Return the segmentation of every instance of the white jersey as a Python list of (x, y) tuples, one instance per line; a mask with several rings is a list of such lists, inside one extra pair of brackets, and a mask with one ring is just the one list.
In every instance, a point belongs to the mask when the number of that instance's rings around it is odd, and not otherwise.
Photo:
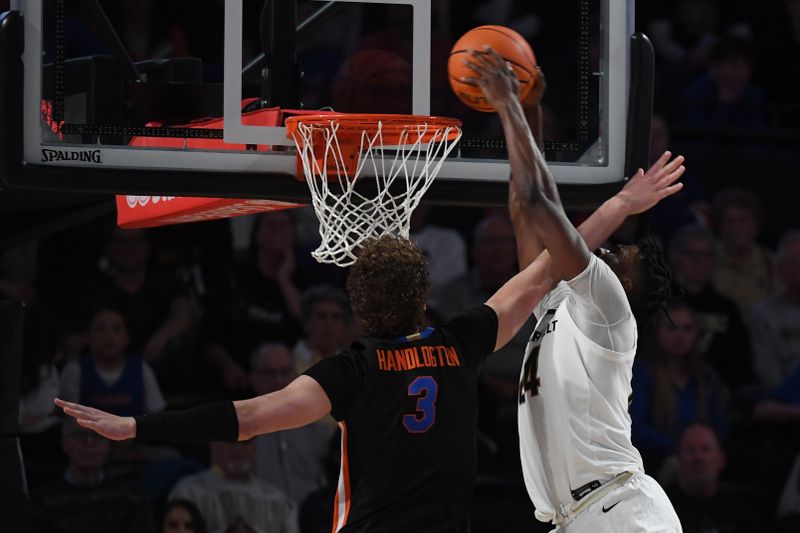
[(624, 471), (643, 472), (641, 456), (631, 443), (631, 421), (628, 411), (633, 361), (636, 349), (636, 325), (625, 293), (616, 275), (602, 260), (592, 256), (588, 267), (571, 281), (561, 283), (544, 298), (534, 312), (538, 322), (526, 349), (521, 378), (518, 417), (521, 459), (525, 483), (539, 520), (551, 521), (559, 507), (573, 501), (572, 491), (596, 480), (605, 481)]

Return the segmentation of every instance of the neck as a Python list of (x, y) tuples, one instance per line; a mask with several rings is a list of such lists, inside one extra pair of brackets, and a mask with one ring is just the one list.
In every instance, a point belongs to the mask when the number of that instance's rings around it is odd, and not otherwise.
[(138, 269), (130, 271), (114, 270), (112, 273), (112, 277), (117, 285), (124, 291), (128, 293), (134, 293), (141, 289), (146, 279), (146, 269)]
[(710, 479), (695, 481), (691, 483), (680, 478), (679, 484), (683, 492), (690, 496), (697, 498), (709, 498), (714, 496), (718, 490), (718, 484), (716, 479)]
[(92, 357), (95, 367), (100, 370), (111, 371), (119, 369), (122, 366), (124, 358), (124, 354), (123, 356), (94, 356)]
[(313, 351), (319, 358), (326, 358), (336, 354), (338, 350), (338, 347), (332, 345), (324, 344), (316, 344), (311, 346)]
[(682, 386), (684, 382), (687, 375), (687, 370), (683, 360), (677, 360), (673, 357), (669, 356), (670, 358), (667, 363), (667, 368), (670, 376), (675, 383)]
[(89, 487), (98, 485), (103, 481), (104, 475), (101, 468), (93, 467), (78, 467), (74, 465), (69, 465), (65, 473), (65, 480), (71, 485), (79, 487)]

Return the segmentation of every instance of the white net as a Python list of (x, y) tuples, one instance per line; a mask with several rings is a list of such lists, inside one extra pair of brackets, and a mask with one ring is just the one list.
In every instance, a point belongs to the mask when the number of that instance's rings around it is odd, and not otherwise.
[(366, 239), (391, 233), (408, 239), (411, 214), (439, 171), (444, 160), (456, 145), (461, 135), (458, 121), (421, 117), (365, 122), (351, 123), (353, 116), (331, 115), (324, 118), (317, 116), (312, 120), (297, 119), (296, 128), (289, 128), (289, 135), (295, 142), (320, 226), (321, 245), (311, 254), (317, 261), (346, 267), (355, 263), (360, 246)]

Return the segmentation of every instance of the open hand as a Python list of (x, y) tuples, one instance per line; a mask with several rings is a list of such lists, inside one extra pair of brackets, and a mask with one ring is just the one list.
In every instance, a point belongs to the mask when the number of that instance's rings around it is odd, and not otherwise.
[(483, 51), (469, 50), (472, 59), (463, 61), (475, 73), (475, 77), (461, 77), (458, 81), (481, 88), (489, 104), (497, 109), (510, 102), (518, 99), (520, 85), (512, 66), (493, 49), (487, 45)]
[(93, 408), (74, 403), (64, 401), (57, 398), (54, 401), (57, 406), (61, 407), (64, 413), (76, 419), (77, 423), (81, 426), (91, 430), (108, 439), (118, 441), (134, 438), (136, 434), (136, 425), (134, 417), (121, 417)]
[(677, 156), (673, 160), (671, 152), (667, 151), (645, 172), (641, 168), (628, 181), (621, 191), (615, 197), (624, 203), (625, 212), (630, 216), (646, 211), (654, 206), (663, 199), (680, 191), (683, 187), (682, 182), (676, 182), (683, 174), (685, 170), (683, 156)]

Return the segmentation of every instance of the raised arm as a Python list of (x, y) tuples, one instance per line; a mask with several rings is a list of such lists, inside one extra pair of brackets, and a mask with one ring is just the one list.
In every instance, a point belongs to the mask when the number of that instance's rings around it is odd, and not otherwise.
[[(641, 213), (651, 208), (662, 199), (680, 190), (683, 184), (675, 182), (684, 172), (682, 155), (671, 160), (671, 152), (665, 152), (647, 172), (640, 170), (629, 180), (620, 192), (605, 202), (580, 225), (578, 232), (588, 248), (593, 249), (601, 245), (629, 216)], [(486, 303), (498, 314), (498, 332), (495, 350), (501, 348), (517, 333), (541, 298), (554, 287), (558, 280), (551, 274), (550, 267), (551, 261), (550, 254), (545, 250), (530, 264), (498, 290)]]
[[(516, 333), (540, 299), (561, 279), (569, 279), (580, 273), (588, 263), (590, 251), (604, 242), (629, 216), (646, 211), (664, 198), (679, 191), (683, 185), (676, 182), (684, 171), (682, 155), (672, 160), (670, 152), (665, 152), (646, 173), (641, 169), (630, 179), (619, 193), (604, 203), (576, 230), (566, 216), (557, 195), (555, 182), (529, 128), (529, 121), (517, 99), (518, 83), (511, 68), (491, 48), (482, 53), (473, 52), (474, 61), (470, 63), (477, 76), (461, 80), (481, 87), (500, 115), (506, 137), (512, 171), (509, 190), (509, 206), (518, 242), (535, 243), (518, 249), (522, 271), (486, 302), (498, 313), (499, 325), (496, 349), (506, 344)], [(539, 242), (548, 250), (534, 257)]]
[[(487, 46), (484, 52), (472, 51), (472, 61), (467, 62), (477, 76), (462, 81), (481, 87), (488, 100), (497, 110), (502, 122), (508, 148), (512, 176), (509, 189), (509, 206), (518, 241), (526, 241), (532, 234), (541, 241), (551, 256), (551, 272), (557, 280), (570, 279), (585, 269), (590, 257), (590, 249), (600, 244), (603, 240), (589, 239), (589, 247), (568, 219), (557, 199), (556, 184), (543, 156), (534, 140), (518, 97), (518, 83), (513, 70), (494, 50)], [(662, 198), (680, 190), (682, 185), (674, 182), (682, 173), (682, 156), (669, 162), (670, 154), (665, 154), (648, 172), (648, 177), (658, 177), (673, 180), (659, 188), (657, 198), (641, 210), (649, 208)], [(623, 218), (613, 226), (612, 232), (629, 215), (635, 212), (612, 209), (609, 213)], [(534, 259), (527, 254), (519, 259), (522, 267)], [(611, 234), (601, 230), (605, 239)], [(586, 230), (593, 230), (591, 225)]]

